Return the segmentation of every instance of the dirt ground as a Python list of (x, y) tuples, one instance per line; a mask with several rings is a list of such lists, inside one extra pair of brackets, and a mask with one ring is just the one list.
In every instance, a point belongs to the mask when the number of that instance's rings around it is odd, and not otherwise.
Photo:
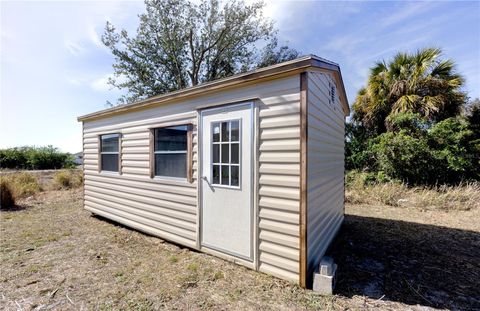
[(0, 309), (9, 310), (53, 309), (92, 310), (152, 310), (159, 309), (184, 310), (355, 310), (372, 309), (395, 310), (424, 310), (432, 308), (466, 310), (480, 309), (480, 210), (446, 212), (417, 210), (379, 206), (347, 206), (345, 222), (329, 253), (339, 265), (336, 292), (335, 296), (323, 297), (290, 283), (242, 267), (211, 256), (190, 250), (115, 224), (81, 209), (81, 190), (65, 191), (49, 191), (23, 201), (16, 210), (0, 212)]

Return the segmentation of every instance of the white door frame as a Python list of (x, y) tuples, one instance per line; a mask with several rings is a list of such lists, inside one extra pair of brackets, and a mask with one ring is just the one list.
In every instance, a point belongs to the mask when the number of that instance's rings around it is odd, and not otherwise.
[[(198, 174), (197, 178), (198, 188), (198, 202), (199, 206), (198, 210), (197, 245), (199, 249), (210, 250), (227, 256), (244, 260), (247, 265), (253, 265), (252, 267), (256, 269), (257, 245), (257, 234), (258, 230), (257, 225), (257, 204), (255, 204), (256, 197), (257, 183), (256, 179), (257, 175), (257, 163), (256, 159), (257, 137), (257, 123), (255, 111), (255, 105), (253, 101), (229, 104), (203, 109), (199, 111), (198, 131)], [(250, 229), (250, 256), (246, 257), (229, 251), (202, 244), (202, 231), (203, 195), (202, 176), (204, 176), (203, 159), (203, 148), (208, 146), (204, 146), (203, 131), (203, 116), (205, 112), (224, 111), (233, 108), (243, 107), (250, 109), (251, 126), (250, 133), (250, 150), (251, 172), (249, 178), (251, 179), (250, 188), (250, 206), (251, 210)], [(241, 178), (248, 178), (246, 176)]]

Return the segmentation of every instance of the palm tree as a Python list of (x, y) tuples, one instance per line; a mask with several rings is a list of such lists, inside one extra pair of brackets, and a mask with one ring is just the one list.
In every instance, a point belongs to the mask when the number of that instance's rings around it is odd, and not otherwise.
[(442, 53), (441, 49), (435, 48), (425, 48), (412, 54), (404, 53), (398, 53), (388, 64), (384, 61), (376, 63), (371, 70), (366, 87), (360, 90), (353, 105), (354, 113), (353, 117), (355, 121), (359, 122), (372, 132), (379, 134), (385, 131), (387, 122), (395, 115), (404, 112), (418, 113), (427, 120), (432, 122), (444, 119), (458, 114), (466, 99), (466, 95), (461, 89), (464, 80), (455, 70), (455, 63), (449, 59), (441, 59)]

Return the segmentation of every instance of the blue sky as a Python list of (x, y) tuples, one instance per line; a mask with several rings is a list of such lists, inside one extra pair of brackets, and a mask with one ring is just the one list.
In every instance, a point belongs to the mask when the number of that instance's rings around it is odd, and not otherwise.
[[(77, 116), (103, 109), (107, 100), (114, 102), (121, 93), (117, 90), (111, 90), (106, 81), (112, 71), (111, 67), (113, 59), (108, 50), (102, 46), (100, 39), (106, 20), (111, 21), (115, 26), (132, 31), (138, 22), (137, 15), (145, 10), (143, 2), (124, 1), (34, 2), (9, 2), (1, 1), (0, 9), (0, 148), (24, 145), (44, 145), (51, 144), (69, 152), (81, 151), (81, 126), (76, 120)], [(454, 59), (467, 82), (465, 88), (470, 97), (480, 97), (480, 2), (440, 1), (412, 2), (377, 1), (363, 2), (358, 1), (338, 2), (316, 1), (267, 1), (266, 15), (276, 20), (280, 42), (287, 42), (305, 54), (315, 54), (340, 64), (350, 103), (354, 99), (357, 91), (365, 82), (369, 69), (375, 61), (390, 58), (398, 51), (412, 51), (425, 46), (442, 47), (446, 57)]]

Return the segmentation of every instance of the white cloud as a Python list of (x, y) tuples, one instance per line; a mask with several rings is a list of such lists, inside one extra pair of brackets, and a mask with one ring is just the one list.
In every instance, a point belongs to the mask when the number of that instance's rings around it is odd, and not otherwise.
[(112, 77), (112, 74), (107, 74), (103, 76), (92, 81), (90, 85), (92, 89), (93, 89), (100, 92), (104, 92), (108, 91), (112, 89), (112, 86), (108, 84), (108, 80)]
[(101, 40), (101, 36), (98, 34), (94, 25), (89, 25), (88, 28), (88, 37), (90, 41), (91, 42), (97, 47), (105, 50), (108, 51), (108, 50)]
[(86, 50), (84, 47), (77, 43), (72, 41), (68, 41), (66, 42), (65, 43), (65, 47), (68, 51), (68, 52), (74, 56), (76, 56), (82, 54), (86, 52)]
[(82, 83), (79, 79), (75, 78), (69, 78), (68, 77), (67, 82), (71, 84), (71, 85), (78, 86), (82, 85)]
[(431, 9), (437, 5), (432, 2), (428, 1), (424, 2), (411, 2), (407, 1), (406, 4), (399, 7), (391, 14), (387, 16), (382, 20), (381, 20), (380, 24), (384, 27), (390, 26), (406, 20), (420, 14)]

